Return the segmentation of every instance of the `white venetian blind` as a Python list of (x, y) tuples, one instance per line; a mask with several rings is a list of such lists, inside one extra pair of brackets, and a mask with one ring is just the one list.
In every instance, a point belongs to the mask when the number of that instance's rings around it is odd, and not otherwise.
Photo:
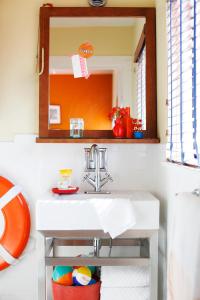
[(200, 166), (200, 1), (196, 0), (195, 3), (195, 22), (196, 26), (195, 31), (196, 53), (196, 66), (195, 70), (196, 76), (196, 113), (195, 117), (196, 123), (196, 138), (195, 136), (196, 144), (196, 153), (197, 157), (196, 158), (198, 166)]
[(199, 92), (200, 84), (200, 71), (199, 67), (200, 57), (200, 40), (199, 36), (200, 32), (200, 7), (199, 0), (169, 0), (167, 3), (167, 20), (168, 42), (168, 134), (167, 157), (170, 161), (182, 163), (183, 164), (199, 166), (199, 158), (198, 143), (200, 135), (199, 130), (200, 114), (200, 96)]
[(146, 130), (146, 47), (144, 47), (141, 53), (137, 63), (137, 113), (138, 119), (141, 119), (142, 121), (142, 129), (145, 130)]

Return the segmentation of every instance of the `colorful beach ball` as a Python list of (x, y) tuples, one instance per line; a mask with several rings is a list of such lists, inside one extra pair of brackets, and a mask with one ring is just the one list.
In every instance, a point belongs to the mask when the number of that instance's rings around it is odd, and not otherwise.
[[(92, 276), (96, 271), (96, 267), (94, 266), (85, 266), (90, 269)], [(81, 267), (82, 266), (74, 266), (74, 269), (77, 269)]]
[(92, 278), (88, 285), (91, 285), (96, 284), (97, 281), (93, 278)]
[(81, 268), (74, 269), (73, 274), (72, 272), (73, 280), (74, 285), (83, 286), (89, 285), (89, 284), (91, 280), (92, 275), (90, 269), (87, 267), (79, 267)]
[(96, 271), (96, 267), (94, 266), (88, 266), (88, 267), (90, 270), (92, 274), (93, 275)]
[[(96, 266), (85, 266), (90, 269), (92, 275), (94, 275), (94, 274), (96, 271)], [(79, 255), (76, 257), (83, 257), (87, 258), (89, 256), (85, 255)], [(82, 266), (74, 266), (74, 269), (77, 269), (81, 267)]]
[(74, 283), (73, 282), (72, 276), (73, 268), (69, 266), (56, 266), (54, 269), (52, 277), (53, 281), (57, 283), (63, 285), (70, 286)]

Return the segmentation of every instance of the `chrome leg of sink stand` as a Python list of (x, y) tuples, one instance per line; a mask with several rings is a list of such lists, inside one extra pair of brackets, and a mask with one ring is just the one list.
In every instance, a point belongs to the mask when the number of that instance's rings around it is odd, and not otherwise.
[(45, 300), (47, 299), (47, 295), (46, 290), (47, 292), (46, 281), (46, 266), (45, 262), (46, 250), (46, 239), (44, 236), (40, 235), (38, 235), (39, 251), (38, 271), (38, 294), (37, 299), (40, 300)]
[(151, 260), (150, 267), (150, 274), (151, 282), (150, 287), (151, 285), (150, 292), (150, 300), (157, 300), (158, 298), (158, 231), (151, 236), (149, 243), (150, 241), (150, 262)]
[(100, 238), (96, 238), (95, 236), (93, 243), (94, 247), (94, 255), (95, 257), (99, 257), (101, 245), (101, 241)]

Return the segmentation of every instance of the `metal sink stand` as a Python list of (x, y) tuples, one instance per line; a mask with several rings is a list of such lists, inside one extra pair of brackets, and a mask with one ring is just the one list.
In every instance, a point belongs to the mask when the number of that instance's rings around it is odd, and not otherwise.
[[(102, 231), (97, 231), (93, 230), (87, 231), (64, 231), (60, 230), (58, 231), (40, 231), (39, 238), (43, 245), (39, 245), (40, 256), (39, 260), (38, 287), (38, 300), (49, 300), (47, 297), (47, 266), (64, 265), (72, 266), (77, 265), (112, 266), (126, 266), (137, 265), (141, 266), (148, 265), (150, 269), (150, 300), (157, 300), (158, 263), (158, 230), (129, 230), (125, 233), (117, 238), (112, 240), (112, 246), (121, 246), (123, 247), (140, 246), (140, 253), (139, 257), (101, 257), (99, 252), (100, 244), (103, 246), (109, 246), (110, 242), (110, 236)], [(94, 257), (62, 257), (55, 255), (59, 246), (94, 246)]]

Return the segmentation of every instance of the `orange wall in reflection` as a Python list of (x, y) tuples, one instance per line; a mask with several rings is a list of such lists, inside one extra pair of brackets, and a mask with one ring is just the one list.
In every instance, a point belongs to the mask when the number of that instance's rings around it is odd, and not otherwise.
[(51, 124), (50, 127), (52, 129), (69, 129), (69, 118), (83, 118), (85, 125), (85, 129), (90, 130), (111, 130), (111, 122), (108, 118), (108, 115), (112, 108), (112, 74), (99, 74), (91, 75), (88, 79), (82, 78), (74, 79), (73, 75), (58, 74), (54, 75), (50, 75), (50, 104), (60, 105), (61, 109), (61, 124)]

